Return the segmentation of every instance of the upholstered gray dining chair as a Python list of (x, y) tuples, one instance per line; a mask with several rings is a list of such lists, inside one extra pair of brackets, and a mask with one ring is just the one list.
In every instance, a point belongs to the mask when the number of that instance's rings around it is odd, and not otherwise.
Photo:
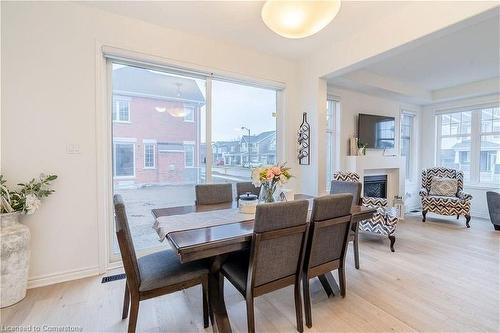
[[(336, 173), (334, 176), (334, 180), (331, 181), (330, 194), (337, 194), (348, 193), (352, 195), (352, 205), (362, 205), (361, 192), (362, 184), (357, 179), (352, 177), (348, 174)], [(351, 231), (349, 237), (349, 241), (353, 241), (353, 247), (355, 266), (356, 269), (359, 269), (359, 241), (357, 223), (353, 223), (351, 227)]]
[(303, 282), (305, 315), (307, 327), (312, 327), (312, 320), (311, 301), (309, 289), (309, 280), (313, 278), (330, 272), (338, 268), (340, 291), (342, 297), (345, 297), (346, 290), (345, 271), (345, 256), (351, 228), (351, 214), (352, 194), (338, 194), (336, 195), (328, 195), (314, 199), (308, 236), (307, 246), (304, 265)]
[(239, 182), (237, 183), (236, 184), (236, 191), (237, 197), (236, 195), (236, 200), (238, 200), (241, 195), (246, 193), (250, 193), (254, 194), (258, 196), (260, 193), (260, 186), (258, 187), (254, 186), (252, 182)]
[(488, 208), (491, 222), (493, 225), (495, 230), (500, 231), (500, 193), (495, 192), (491, 191), (486, 192)]
[(122, 319), (128, 318), (130, 305), (130, 315), (128, 327), (128, 332), (135, 332), (136, 327), (140, 301), (182, 290), (200, 284), (202, 285), (203, 314), (204, 328), (209, 327), (208, 280), (209, 269), (203, 262), (196, 262), (181, 264), (175, 252), (171, 250), (161, 251), (138, 258), (137, 259), (129, 227), (125, 206), (120, 195), (114, 195), (114, 201), (116, 234), (125, 271), (126, 279)]
[(223, 184), (201, 184), (195, 186), (196, 205), (210, 205), (226, 203), (230, 203), (233, 201), (232, 184), (230, 183)]
[[(308, 203), (307, 199), (295, 201), (261, 204), (257, 206), (253, 233), (250, 251), (233, 253), (220, 268), (222, 273), (246, 299), (248, 332), (255, 332), (254, 311), (254, 298), (270, 292), (294, 284), (294, 292), (297, 328), (298, 332), (303, 332), (302, 298), (300, 287), (307, 232), (307, 223)], [(221, 279), (222, 284), (225, 279)]]

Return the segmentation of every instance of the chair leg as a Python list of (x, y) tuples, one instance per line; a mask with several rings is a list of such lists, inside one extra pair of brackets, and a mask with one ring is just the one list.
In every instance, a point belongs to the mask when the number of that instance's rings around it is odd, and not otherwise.
[(422, 222), (426, 222), (426, 218), (427, 210), (422, 210), (422, 215), (423, 219), (422, 217)]
[(300, 278), (296, 280), (294, 289), (296, 317), (297, 325), (297, 331), (301, 333), (304, 331), (303, 324), (302, 301), (302, 297), (300, 287)]
[[(203, 309), (203, 318), (204, 328), (208, 328), (209, 326), (209, 313), (211, 313), (210, 308), (209, 310), (208, 291), (208, 278), (204, 278), (202, 281), (202, 289)], [(214, 315), (210, 316), (213, 317), (213, 316)], [(212, 321), (213, 323), (213, 318)]]
[(132, 295), (131, 300), (130, 314), (129, 318), (128, 329), (128, 333), (135, 333), (136, 329), (137, 322), (139, 309), (139, 299), (138, 295), (134, 296), (135, 295)]
[(339, 266), (338, 271), (339, 281), (340, 293), (343, 298), (344, 298), (346, 294), (346, 285), (345, 272), (344, 263), (342, 263), (340, 268)]
[(124, 300), (123, 304), (122, 319), (126, 319), (128, 316), (130, 300), (130, 295), (127, 282), (125, 284)]
[(461, 215), (457, 214), (456, 219), (458, 220), (460, 216)]
[(355, 267), (357, 269), (359, 269), (360, 265), (359, 264), (359, 241), (358, 232), (356, 232), (353, 242), (354, 255)]
[(465, 214), (466, 222), (466, 227), (469, 228), (470, 228), (470, 224), (471, 216), (467, 214), (466, 216)]
[(247, 327), (248, 333), (255, 333), (255, 327), (254, 308), (254, 303), (253, 296), (248, 296), (246, 297), (247, 317)]
[(498, 225), (494, 224), (493, 227), (494, 225), (494, 230), (499, 231), (500, 231), (500, 225)]
[(395, 236), (393, 235), (389, 235), (388, 237), (390, 241), (390, 246), (391, 252), (395, 252), (394, 248), (394, 244), (396, 240)]
[(302, 280), (303, 284), (304, 302), (305, 316), (306, 326), (309, 328), (313, 327), (312, 326), (312, 317), (311, 302), (309, 286), (309, 280), (305, 274)]

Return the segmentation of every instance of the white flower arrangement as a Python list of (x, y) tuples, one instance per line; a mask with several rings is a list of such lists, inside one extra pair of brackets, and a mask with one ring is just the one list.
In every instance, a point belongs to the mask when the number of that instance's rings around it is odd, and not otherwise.
[(20, 212), (29, 215), (34, 214), (41, 206), (41, 199), (54, 193), (54, 190), (49, 188), (51, 182), (58, 178), (56, 175), (47, 175), (41, 174), (39, 179), (33, 179), (27, 183), (21, 183), (17, 185), (21, 188), (16, 191), (10, 189), (5, 185), (6, 181), (2, 175), (0, 175), (0, 189), (1, 193), (0, 208), (0, 213), (7, 213)]

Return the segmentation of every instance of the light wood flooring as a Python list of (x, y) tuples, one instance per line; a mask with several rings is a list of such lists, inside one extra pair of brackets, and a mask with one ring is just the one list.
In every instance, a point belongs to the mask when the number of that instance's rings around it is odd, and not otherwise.
[[(499, 332), (500, 328), (500, 278), (499, 273), (500, 257), (500, 232), (495, 232), (489, 220), (472, 219), (470, 229), (466, 229), (463, 219), (442, 218), (429, 214), (427, 223), (420, 222), (420, 215), (414, 214), (398, 224), (395, 254), (390, 252), (388, 239), (362, 234), (360, 244), (360, 270), (354, 269), (351, 245), (348, 253), (347, 284), (347, 296), (343, 299), (338, 296), (327, 298), (317, 279), (312, 281), (313, 327), (304, 332), (408, 332), (412, 331), (429, 332)], [(15, 305), (1, 310), (1, 324), (5, 330), (6, 325), (72, 325), (82, 327), (85, 332), (124, 332), (127, 327), (127, 320), (121, 320), (124, 280), (101, 284), (101, 277), (93, 277), (29, 290), (26, 299)], [(212, 332), (211, 328), (205, 330), (202, 326), (201, 287), (195, 287), (187, 290), (147, 301), (141, 302), (137, 332)], [(293, 306), (293, 289), (286, 288), (256, 299), (256, 327), (258, 332), (295, 332), (295, 314)], [(246, 313), (244, 300), (226, 280), (226, 303), (234, 332), (246, 332)]]

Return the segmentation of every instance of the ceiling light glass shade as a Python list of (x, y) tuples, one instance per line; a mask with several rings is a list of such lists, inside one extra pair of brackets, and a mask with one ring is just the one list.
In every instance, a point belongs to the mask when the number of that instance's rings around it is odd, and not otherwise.
[(314, 34), (318, 32), (328, 25), (334, 18), (340, 10), (340, 0), (318, 1), (291, 1), (269, 0), (263, 5), (261, 15), (264, 22), (271, 30), (280, 35), (287, 38), (303, 38)]
[(186, 109), (182, 106), (176, 106), (168, 108), (168, 112), (171, 116), (179, 118), (187, 116), (188, 113)]

